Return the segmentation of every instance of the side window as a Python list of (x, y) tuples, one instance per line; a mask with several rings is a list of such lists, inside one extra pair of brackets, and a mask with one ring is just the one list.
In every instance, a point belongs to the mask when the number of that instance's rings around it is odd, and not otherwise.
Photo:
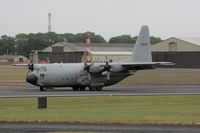
[(40, 72), (46, 72), (47, 70), (47, 68), (45, 67), (40, 67), (39, 70), (40, 68)]
[(44, 73), (41, 73), (40, 75), (40, 79), (44, 79)]
[(39, 68), (35, 68), (34, 70), (38, 73), (39, 73)]

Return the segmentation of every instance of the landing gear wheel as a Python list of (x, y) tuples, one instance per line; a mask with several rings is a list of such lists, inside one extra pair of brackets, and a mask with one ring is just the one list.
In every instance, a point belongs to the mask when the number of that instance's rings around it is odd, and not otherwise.
[(49, 87), (45, 89), (49, 90), (54, 90), (54, 88), (52, 87)]
[(93, 87), (89, 87), (89, 91), (95, 91), (95, 88)]
[(80, 91), (85, 91), (86, 87), (80, 87)]
[(46, 88), (44, 87), (40, 87), (40, 91), (46, 91)]
[(73, 91), (78, 91), (80, 89), (77, 87), (72, 87)]
[(96, 91), (102, 91), (103, 87), (96, 87), (96, 89), (95, 87)]

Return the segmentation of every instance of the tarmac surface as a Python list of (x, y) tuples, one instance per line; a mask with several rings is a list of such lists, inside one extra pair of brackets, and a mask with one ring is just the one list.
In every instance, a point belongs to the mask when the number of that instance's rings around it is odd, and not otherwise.
[[(26, 84), (14, 84), (4, 83), (0, 83), (1, 86), (0, 91), (0, 98), (19, 97), (33, 97), (46, 96), (51, 97), (68, 96), (72, 97), (77, 96), (131, 96), (146, 96), (172, 95), (200, 95), (200, 85), (131, 85), (133, 84), (125, 85), (116, 85), (104, 88), (103, 91), (74, 91), (70, 88), (56, 88), (53, 90), (49, 90), (45, 92), (40, 92), (38, 87), (36, 87)], [(144, 132), (153, 133), (169, 133), (167, 132), (174, 133), (189, 133), (187, 132), (196, 133), (200, 133), (200, 126), (189, 126), (159, 125), (133, 125), (99, 124), (83, 124), (51, 123), (47, 124), (43, 123), (0, 123), (0, 132), (10, 132), (14, 133), (37, 132), (120, 132), (133, 133), (131, 132), (138, 133)]]
[[(72, 91), (72, 88), (57, 88), (43, 92), (39, 92), (39, 87), (32, 86), (27, 84), (17, 84), (16, 86), (8, 87), (10, 86), (3, 87), (0, 88), (0, 97), (33, 97), (46, 96), (51, 97), (72, 96), (70, 97), (77, 96), (140, 96), (145, 95), (143, 96), (150, 95), (196, 95), (200, 95), (200, 85), (135, 85), (131, 84), (127, 85), (114, 85), (109, 87), (105, 87), (104, 86), (103, 91), (87, 91), (89, 90), (83, 91)], [(0, 83), (0, 85), (2, 84), (4, 83)], [(6, 85), (8, 84), (7, 82)], [(5, 82), (4, 85), (5, 86)]]
[(3, 123), (5, 124), (0, 123), (0, 132), (20, 133), (25, 133), (29, 132), (33, 133), (40, 132), (66, 132), (99, 132), (97, 133), (103, 132), (107, 132), (112, 133), (110, 132), (125, 133), (143, 133), (145, 132), (152, 133), (199, 133), (200, 131), (200, 127), (194, 126), (167, 126), (143, 125), (127, 125), (107, 124), (52, 124), (54, 123), (48, 124), (34, 124), (28, 123), (30, 124), (24, 123)]

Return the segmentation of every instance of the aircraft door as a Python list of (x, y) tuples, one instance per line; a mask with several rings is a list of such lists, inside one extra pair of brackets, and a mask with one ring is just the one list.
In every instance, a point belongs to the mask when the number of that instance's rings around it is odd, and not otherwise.
[(39, 80), (39, 84), (46, 85), (48, 84), (49, 79), (47, 73), (47, 68), (45, 67), (39, 67), (38, 74)]

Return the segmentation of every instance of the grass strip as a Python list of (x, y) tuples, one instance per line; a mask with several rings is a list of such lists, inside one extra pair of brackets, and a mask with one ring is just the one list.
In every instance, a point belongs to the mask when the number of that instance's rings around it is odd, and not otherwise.
[(37, 98), (22, 98), (0, 99), (0, 121), (29, 121), (29, 122), (33, 121), (42, 122), (40, 121), (53, 122), (68, 122), (72, 123), (76, 122), (97, 123), (111, 123), (134, 124), (167, 124), (196, 125), (200, 125), (200, 96), (132, 96), (126, 97), (118, 96), (114, 97), (108, 96), (103, 97), (82, 97), (52, 98), (48, 98), (48, 109), (37, 109)]

